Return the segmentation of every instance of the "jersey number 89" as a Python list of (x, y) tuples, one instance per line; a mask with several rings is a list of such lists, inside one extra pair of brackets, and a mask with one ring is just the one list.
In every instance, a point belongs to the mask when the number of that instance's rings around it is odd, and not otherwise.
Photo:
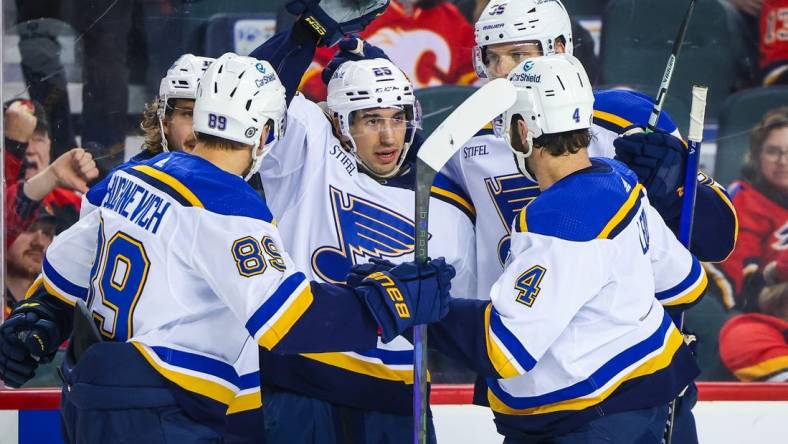
[[(261, 274), (266, 270), (269, 264), (275, 269), (279, 271), (285, 271), (285, 263), (273, 239), (268, 236), (263, 237), (260, 243), (252, 236), (247, 236), (234, 241), (232, 248), (232, 252), (238, 271), (242, 276), (249, 277)], [(265, 259), (267, 255), (270, 259)]]
[(94, 270), (94, 279), (102, 303), (91, 307), (95, 316), (100, 322), (100, 330), (106, 337), (119, 341), (124, 341), (133, 336), (133, 313), (146, 282), (150, 266), (150, 262), (144, 247), (141, 242), (122, 232), (116, 232), (103, 249), (103, 239), (99, 239), (99, 254), (97, 262), (98, 266)]

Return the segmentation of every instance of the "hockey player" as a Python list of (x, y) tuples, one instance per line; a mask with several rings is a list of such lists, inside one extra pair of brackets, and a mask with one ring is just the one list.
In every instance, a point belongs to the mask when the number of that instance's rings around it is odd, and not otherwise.
[[(411, 83), (398, 68), (386, 58), (343, 63), (329, 81), (327, 111), (300, 95), (295, 95), (288, 107), (287, 133), (264, 160), (261, 173), (268, 204), (279, 221), (283, 240), (298, 267), (308, 276), (322, 282), (342, 282), (352, 266), (373, 259), (401, 262), (412, 259), (414, 252), (414, 205), (415, 169), (405, 159), (419, 123), (419, 111)], [(267, 435), (270, 442), (315, 443), (351, 442), (360, 443), (404, 442), (411, 439), (413, 346), (402, 337), (392, 342), (347, 353), (313, 354), (287, 356), (263, 352), (261, 362)], [(452, 295), (472, 297), (475, 290), (474, 211), (457, 186), (440, 176), (434, 184), (431, 210), (434, 223), (430, 243), (431, 254), (443, 257), (458, 270), (452, 284)], [(266, 59), (269, 53), (291, 53), (286, 45), (295, 43), (283, 32), (252, 53)], [(289, 71), (291, 86), (298, 86), (292, 59), (273, 64)]]
[[(518, 89), (517, 103), (501, 118), (501, 129), (514, 154), (518, 171), (535, 180), (541, 193), (518, 213), (513, 225), (510, 252), (503, 272), (490, 291), (491, 302), (452, 300), (450, 314), (441, 322), (429, 328), (430, 345), (462, 360), (487, 377), (487, 400), (494, 413), (497, 428), (508, 444), (532, 442), (571, 443), (589, 442), (660, 443), (668, 415), (668, 404), (699, 372), (690, 351), (660, 303), (691, 301), (705, 289), (706, 277), (698, 261), (679, 243), (649, 201), (646, 190), (634, 173), (615, 160), (587, 157), (594, 98), (585, 72), (577, 59), (568, 55), (554, 55), (521, 62), (509, 77)], [(530, 76), (520, 76), (527, 69)]]
[[(674, 232), (678, 230), (680, 195), (677, 189), (682, 185), (685, 148), (680, 139), (667, 135), (680, 136), (675, 125), (664, 112), (657, 126), (663, 131), (647, 135), (637, 130), (635, 135), (618, 137), (638, 125), (644, 127), (653, 106), (652, 100), (636, 92), (610, 90), (596, 92), (592, 128), (593, 137), (589, 150), (590, 156), (617, 157), (632, 169), (649, 192), (650, 200)], [(486, 294), (500, 275), (509, 248), (511, 223), (516, 213), (539, 193), (538, 187), (518, 172), (511, 163), (511, 153), (489, 127), (470, 140), (447, 165), (445, 172), (465, 190), (477, 211), (478, 294)], [(515, 1), (494, 0), (489, 4), (476, 24), (476, 63), (479, 74), (488, 78), (506, 77), (519, 63), (528, 58), (557, 53), (572, 53), (572, 37), (569, 16), (560, 1), (519, 0)], [(721, 261), (729, 255), (734, 246), (737, 230), (735, 211), (723, 187), (704, 176), (699, 179), (692, 244), (690, 250), (703, 261)], [(533, 75), (523, 69), (519, 74), (523, 76)], [(523, 22), (533, 23), (527, 27), (517, 26)]]
[(0, 377), (15, 387), (31, 376), (39, 360), (47, 360), (71, 329), (71, 308), (79, 298), (87, 301), (106, 341), (94, 345), (63, 367), (64, 385), (61, 413), (67, 442), (120, 442), (132, 435), (137, 442), (220, 442), (226, 413), (239, 392), (258, 382), (240, 378), (234, 365), (250, 335), (263, 348), (282, 353), (372, 348), (380, 335), (387, 342), (414, 324), (438, 320), (445, 312), (453, 269), (439, 259), (419, 268), (413, 262), (356, 282), (354, 288), (310, 282), (296, 267), (285, 250), (275, 222), (264, 201), (244, 182), (258, 167), (265, 153), (282, 137), (285, 114), (284, 90), (270, 63), (226, 53), (206, 73), (198, 91), (194, 127), (198, 141), (192, 154), (164, 153), (140, 164), (124, 167), (107, 178), (101, 205), (64, 233), (49, 247), (41, 276), (31, 288), (29, 301), (17, 308), (0, 328)]

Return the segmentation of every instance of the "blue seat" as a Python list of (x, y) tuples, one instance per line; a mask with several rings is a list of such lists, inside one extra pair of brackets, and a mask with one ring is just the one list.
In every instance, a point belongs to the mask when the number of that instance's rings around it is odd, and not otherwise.
[(205, 55), (211, 57), (217, 57), (227, 52), (233, 52), (243, 55), (247, 55), (258, 46), (276, 33), (276, 13), (249, 14), (239, 13), (214, 14), (208, 21), (205, 34)]

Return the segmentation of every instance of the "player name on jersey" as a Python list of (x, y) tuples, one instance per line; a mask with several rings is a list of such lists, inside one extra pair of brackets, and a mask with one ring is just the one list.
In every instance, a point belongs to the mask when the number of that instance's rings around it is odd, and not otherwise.
[(139, 184), (130, 179), (121, 175), (114, 175), (107, 189), (107, 196), (101, 206), (109, 209), (128, 219), (144, 229), (156, 234), (162, 221), (171, 205), (162, 197), (153, 192), (149, 188)]

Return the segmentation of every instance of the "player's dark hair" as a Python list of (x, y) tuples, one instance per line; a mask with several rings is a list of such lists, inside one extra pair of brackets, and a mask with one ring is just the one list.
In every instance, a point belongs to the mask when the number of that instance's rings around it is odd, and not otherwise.
[(250, 145), (230, 140), (216, 136), (198, 132), (195, 133), (197, 141), (206, 145), (209, 145), (211, 149), (232, 151), (235, 150), (241, 150), (250, 148)]
[[(568, 154), (574, 154), (589, 146), (592, 140), (592, 136), (589, 129), (581, 129), (557, 134), (545, 134), (533, 140), (534, 146), (544, 149), (553, 156), (556, 157)], [(519, 115), (515, 115), (511, 124), (512, 143), (515, 148), (524, 149), (524, 141), (521, 140), (517, 128), (517, 123), (524, 118)]]

